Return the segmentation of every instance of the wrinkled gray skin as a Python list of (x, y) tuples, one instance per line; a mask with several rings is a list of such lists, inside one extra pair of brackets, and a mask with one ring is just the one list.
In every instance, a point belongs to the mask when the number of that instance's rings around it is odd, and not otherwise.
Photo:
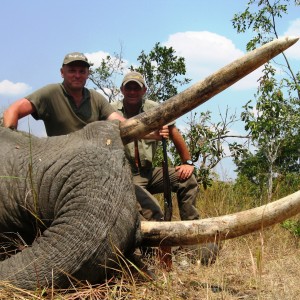
[(81, 130), (66, 136), (43, 138), (30, 137), (24, 133), (11, 131), (10, 129), (0, 128), (0, 141), (1, 145), (0, 156), (0, 229), (2, 246), (4, 241), (3, 236), (17, 237), (12, 233), (17, 233), (28, 243), (28, 247), (0, 263), (0, 280), (7, 280), (22, 288), (31, 289), (41, 286), (67, 287), (70, 282), (66, 275), (70, 275), (80, 280), (87, 280), (92, 284), (106, 278), (107, 268), (113, 265), (115, 247), (125, 254), (132, 252), (140, 239), (138, 210), (136, 208), (136, 200), (129, 167), (125, 158), (119, 130), (119, 124), (110, 122), (94, 122)]

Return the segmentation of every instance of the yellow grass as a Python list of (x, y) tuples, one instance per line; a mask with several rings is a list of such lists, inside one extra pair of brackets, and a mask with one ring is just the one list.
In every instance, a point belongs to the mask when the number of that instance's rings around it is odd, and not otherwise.
[[(84, 284), (78, 287), (73, 287), (66, 290), (59, 290), (51, 288), (46, 290), (26, 291), (18, 289), (6, 283), (1, 283), (0, 299), (58, 299), (65, 300), (98, 299), (178, 299), (230, 299), (294, 300), (299, 299), (300, 291), (300, 238), (294, 236), (279, 224), (260, 232), (222, 242), (222, 246), (218, 257), (215, 263), (208, 266), (203, 266), (197, 261), (191, 261), (185, 252), (181, 253), (177, 251), (173, 253), (173, 267), (171, 272), (166, 272), (160, 265), (156, 256), (149, 258), (145, 261), (156, 276), (156, 280), (151, 281), (134, 268), (129, 263), (125, 262), (119, 272), (115, 272), (115, 276), (108, 281), (95, 286)], [(201, 191), (197, 205), (202, 217), (210, 217), (250, 208), (248, 200), (233, 194), (231, 189), (221, 185), (212, 189)], [(174, 199), (174, 219), (178, 220), (178, 208)], [(294, 220), (299, 220), (299, 214)]]
[(123, 275), (119, 274), (109, 282), (96, 286), (84, 285), (75, 289), (63, 290), (50, 289), (45, 291), (26, 292), (4, 284), (0, 292), (0, 299), (125, 299), (268, 299), (273, 300), (277, 299), (294, 300), (299, 299), (300, 291), (300, 258), (299, 239), (295, 239), (288, 231), (283, 229), (279, 224), (272, 228), (254, 234), (223, 242), (219, 256), (215, 263), (209, 266), (203, 266), (197, 262), (193, 264), (183, 255), (173, 255), (173, 268), (172, 272), (166, 272), (160, 267), (156, 258), (151, 259), (151, 266), (158, 278), (153, 282), (141, 277), (137, 272), (128, 276), (128, 269)]

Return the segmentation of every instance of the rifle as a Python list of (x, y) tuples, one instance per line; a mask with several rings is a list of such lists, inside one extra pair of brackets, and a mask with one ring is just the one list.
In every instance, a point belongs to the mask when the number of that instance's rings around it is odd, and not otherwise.
[[(163, 172), (164, 194), (164, 221), (171, 221), (172, 217), (172, 199), (170, 181), (168, 167), (167, 146), (166, 139), (162, 137), (163, 153)], [(172, 251), (171, 246), (160, 246), (159, 249), (159, 257), (161, 265), (168, 271), (170, 271), (172, 267)]]
[(172, 198), (170, 182), (168, 166), (167, 147), (167, 143), (165, 138), (162, 138), (163, 154), (163, 173), (164, 193), (164, 220), (167, 221), (171, 221), (172, 217)]

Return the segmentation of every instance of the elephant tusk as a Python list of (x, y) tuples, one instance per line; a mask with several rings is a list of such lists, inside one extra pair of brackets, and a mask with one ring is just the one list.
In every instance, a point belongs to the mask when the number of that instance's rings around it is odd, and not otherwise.
[(259, 207), (244, 211), (228, 215), (192, 221), (155, 222), (151, 221), (141, 221), (141, 229), (143, 238), (142, 242), (143, 246), (168, 246), (189, 245), (212, 241), (218, 241), (238, 237), (273, 225), (294, 216), (300, 212), (300, 190), (295, 193), (287, 196), (281, 199)]
[(174, 120), (202, 104), (217, 94), (221, 92), (259, 67), (291, 46), (296, 43), (299, 39), (298, 37), (285, 37), (280, 39), (274, 40), (248, 53), (217, 71), (203, 80), (193, 85), (184, 91), (174, 96), (162, 103), (159, 107), (140, 114), (123, 122), (120, 123), (120, 127), (121, 137), (125, 145), (136, 138), (140, 138), (153, 131)]

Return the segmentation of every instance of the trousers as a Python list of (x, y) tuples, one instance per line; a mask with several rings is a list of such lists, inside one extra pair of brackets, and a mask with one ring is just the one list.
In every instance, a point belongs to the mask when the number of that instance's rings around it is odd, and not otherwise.
[[(154, 220), (159, 221), (163, 220), (163, 212), (157, 200), (153, 195), (164, 192), (163, 169), (158, 167), (153, 168), (140, 168), (138, 173), (133, 174), (133, 182), (136, 187), (136, 194), (140, 210), (143, 217), (147, 220)], [(169, 170), (170, 184), (172, 192), (176, 193), (181, 221), (182, 220), (193, 220), (201, 218), (196, 208), (196, 200), (198, 193), (198, 184), (194, 175), (183, 181), (179, 181), (176, 173), (175, 168), (168, 168)]]

